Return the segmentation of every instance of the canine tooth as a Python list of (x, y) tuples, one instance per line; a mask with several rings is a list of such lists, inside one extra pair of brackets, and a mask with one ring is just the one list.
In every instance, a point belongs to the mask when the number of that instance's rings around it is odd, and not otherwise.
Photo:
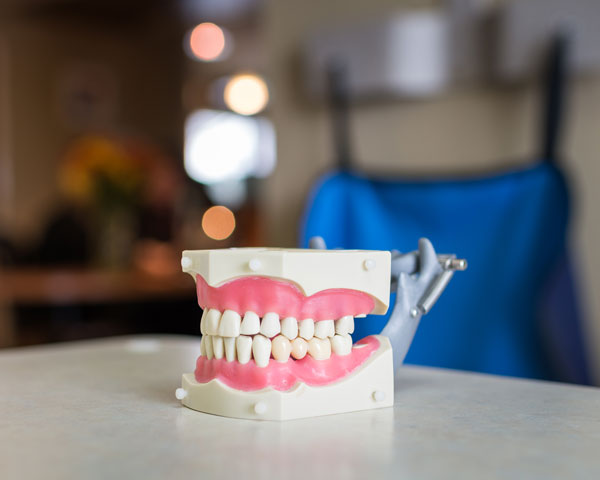
[(279, 314), (272, 312), (268, 312), (263, 318), (260, 327), (260, 333), (268, 338), (272, 338), (279, 334), (281, 330), (281, 326), (279, 320)]
[(331, 344), (329, 339), (320, 339), (314, 336), (308, 343), (308, 354), (316, 360), (325, 360), (330, 358), (331, 354)]
[(335, 334), (335, 326), (333, 320), (323, 320), (315, 323), (314, 336), (319, 338), (324, 339), (328, 337), (333, 337)]
[(207, 308), (206, 307), (203, 311), (200, 322), (200, 330), (202, 335), (205, 335), (206, 333), (206, 319), (209, 309)]
[(200, 347), (200, 355), (202, 356), (206, 356), (206, 348), (205, 344), (206, 340), (207, 337), (204, 334), (201, 338)]
[(248, 363), (251, 357), (252, 351), (252, 343), (253, 345), (252, 337), (243, 335), (240, 335), (235, 339), (236, 343), (237, 354), (238, 362), (242, 364)]
[(260, 330), (260, 319), (256, 313), (248, 310), (245, 314), (241, 323), (240, 333), (244, 335), (251, 335), (258, 334)]
[(292, 317), (285, 317), (281, 322), (281, 333), (290, 340), (292, 340), (298, 336), (298, 323), (296, 318)]
[(234, 361), (236, 357), (236, 353), (235, 344), (236, 337), (225, 337), (223, 339), (225, 354), (225, 356), (228, 362), (230, 362)]
[(350, 354), (352, 349), (352, 339), (350, 335), (346, 334), (342, 335), (336, 334), (335, 336), (329, 339), (331, 343), (331, 348), (333, 352), (337, 355), (344, 356)]
[(241, 316), (236, 312), (232, 310), (226, 310), (223, 314), (220, 321), (218, 335), (224, 337), (235, 337), (239, 336), (240, 332)]
[(314, 336), (314, 332), (315, 328), (313, 319), (307, 318), (309, 319), (304, 319), (299, 322), (299, 336), (306, 340), (310, 340)]
[(219, 324), (221, 316), (221, 312), (216, 309), (210, 309), (206, 317), (206, 322), (205, 333), (212, 336), (218, 334)]
[(268, 365), (271, 352), (271, 340), (262, 335), (256, 335), (253, 339), (252, 345), (252, 349), (253, 357), (258, 367), (265, 367)]
[(217, 360), (223, 358), (224, 354), (224, 345), (223, 338), (219, 336), (213, 336), (212, 339), (212, 343), (214, 356)]
[(354, 332), (354, 317), (351, 315), (346, 315), (335, 321), (335, 333), (341, 335), (350, 334)]
[(298, 337), (291, 341), (291, 356), (297, 360), (299, 360), (305, 357), (308, 351), (308, 342), (302, 338)]
[(207, 335), (206, 336), (202, 338), (206, 338), (205, 343), (206, 355), (207, 359), (211, 360), (213, 358), (214, 354), (213, 348), (212, 337)]
[(292, 347), (289, 339), (282, 335), (277, 335), (272, 341), (271, 349), (273, 358), (277, 361), (283, 363), (288, 361), (291, 353)]

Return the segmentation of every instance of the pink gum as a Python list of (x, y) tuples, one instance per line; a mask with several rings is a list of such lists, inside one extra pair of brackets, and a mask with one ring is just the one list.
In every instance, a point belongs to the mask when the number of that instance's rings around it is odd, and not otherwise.
[(237, 312), (241, 315), (248, 311), (252, 311), (261, 317), (270, 312), (278, 313), (281, 318), (290, 316), (298, 319), (311, 318), (316, 321), (332, 319), (337, 319), (346, 315), (356, 315), (370, 313), (375, 305), (374, 301), (368, 294), (350, 289), (329, 289), (318, 292), (311, 296), (307, 297), (294, 285), (283, 281), (264, 277), (243, 277), (228, 282), (218, 287), (211, 287), (200, 274), (196, 278), (198, 301), (201, 308), (213, 308), (222, 311), (230, 309)]

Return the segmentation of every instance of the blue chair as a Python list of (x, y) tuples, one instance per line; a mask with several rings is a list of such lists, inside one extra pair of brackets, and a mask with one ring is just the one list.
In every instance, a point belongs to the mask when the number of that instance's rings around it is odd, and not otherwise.
[[(438, 253), (454, 253), (468, 260), (469, 270), (455, 277), (430, 314), (423, 319), (406, 359), (410, 363), (522, 377), (590, 383), (574, 281), (567, 253), (566, 241), (569, 218), (569, 197), (566, 182), (555, 162), (560, 125), (564, 78), (565, 37), (556, 37), (550, 57), (543, 114), (542, 157), (548, 160), (526, 169), (478, 178), (412, 181), (386, 178), (373, 178), (351, 172), (346, 93), (340, 81), (340, 69), (331, 71), (332, 101), (334, 108), (339, 171), (323, 176), (313, 189), (301, 226), (301, 244), (306, 247), (311, 236), (322, 236), (329, 247), (410, 251), (416, 249), (419, 237), (429, 237)], [(374, 316), (356, 320), (355, 340), (369, 334), (380, 333), (388, 318)]]
[[(563, 176), (552, 164), (543, 163), (529, 169), (481, 179), (425, 181), (421, 182), (370, 178), (346, 172), (331, 173), (322, 178), (313, 191), (302, 227), (302, 244), (307, 247), (309, 237), (321, 235), (330, 248), (397, 249), (401, 251), (415, 250), (419, 237), (430, 237), (438, 253), (455, 253), (469, 262), (468, 272), (456, 276), (431, 313), (424, 318), (406, 360), (410, 363), (532, 378), (569, 380), (581, 383), (589, 383), (577, 308), (566, 258), (566, 235), (569, 213), (568, 193)], [(356, 338), (380, 332), (388, 318), (373, 316), (363, 320), (357, 319)], [(542, 310), (547, 314), (543, 319), (539, 314)]]

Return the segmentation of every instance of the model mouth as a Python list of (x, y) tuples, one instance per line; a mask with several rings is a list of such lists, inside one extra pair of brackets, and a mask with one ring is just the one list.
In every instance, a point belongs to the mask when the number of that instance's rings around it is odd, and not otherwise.
[(326, 385), (339, 380), (358, 368), (379, 346), (378, 339), (371, 337), (353, 346), (354, 318), (370, 312), (374, 306), (374, 300), (366, 293), (348, 289), (332, 289), (319, 292), (307, 297), (294, 285), (288, 282), (262, 277), (242, 277), (217, 287), (210, 287), (201, 275), (197, 275), (198, 303), (204, 310), (201, 322), (201, 355), (197, 362), (195, 376), (198, 382), (205, 383), (216, 377), (234, 389), (249, 391), (270, 387), (282, 391), (291, 389), (298, 381), (312, 386)]

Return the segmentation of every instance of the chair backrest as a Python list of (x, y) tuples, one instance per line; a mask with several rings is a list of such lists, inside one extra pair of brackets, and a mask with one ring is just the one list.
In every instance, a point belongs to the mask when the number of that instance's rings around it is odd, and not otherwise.
[[(301, 242), (306, 247), (311, 236), (322, 235), (329, 247), (379, 249), (407, 251), (414, 250), (420, 237), (430, 237), (438, 253), (455, 253), (469, 261), (469, 271), (455, 277), (431, 313), (424, 318), (407, 357), (407, 362), (412, 363), (534, 378), (554, 379), (553, 356), (546, 350), (545, 331), (540, 326), (538, 312), (547, 281), (565, 256), (569, 206), (568, 190), (561, 172), (549, 162), (528, 169), (495, 176), (451, 181), (411, 181), (369, 178), (345, 172), (332, 173), (321, 178), (311, 195), (302, 225)], [(381, 331), (388, 318), (371, 316), (357, 321), (356, 338)], [(568, 330), (579, 332), (577, 313), (566, 309), (561, 325)]]

